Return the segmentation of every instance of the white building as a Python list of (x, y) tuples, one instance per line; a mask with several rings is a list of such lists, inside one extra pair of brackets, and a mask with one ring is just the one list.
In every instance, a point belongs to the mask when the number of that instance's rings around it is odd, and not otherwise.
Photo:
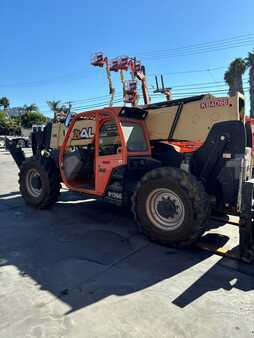
[(25, 113), (25, 111), (23, 107), (12, 107), (14, 108), (9, 108), (7, 112), (8, 112), (9, 116), (12, 117), (19, 116)]

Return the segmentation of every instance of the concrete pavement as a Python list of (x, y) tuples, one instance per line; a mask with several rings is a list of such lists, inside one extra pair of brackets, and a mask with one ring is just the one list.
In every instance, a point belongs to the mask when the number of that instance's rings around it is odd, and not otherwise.
[(34, 337), (163, 337), (254, 337), (254, 266), (247, 266), (213, 254), (199, 250), (179, 250), (162, 247), (150, 242), (138, 232), (132, 217), (129, 212), (113, 206), (91, 200), (85, 200), (83, 196), (63, 190), (60, 201), (50, 210), (34, 210), (25, 205), (18, 191), (18, 170), (7, 152), (0, 150), (0, 338)]

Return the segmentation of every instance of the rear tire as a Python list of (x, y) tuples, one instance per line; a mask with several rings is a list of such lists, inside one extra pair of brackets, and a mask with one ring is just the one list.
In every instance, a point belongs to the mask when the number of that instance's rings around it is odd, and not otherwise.
[(145, 175), (138, 184), (135, 192), (132, 198), (132, 208), (135, 218), (141, 229), (150, 239), (160, 244), (167, 245), (188, 246), (197, 240), (206, 230), (205, 226), (210, 214), (210, 205), (208, 197), (202, 184), (193, 176), (180, 169), (166, 167), (152, 170)]
[(19, 177), (20, 191), (24, 199), (27, 204), (33, 207), (42, 209), (47, 208), (53, 205), (57, 200), (60, 193), (60, 189), (61, 187), (60, 183), (59, 172), (53, 160), (50, 158), (43, 156), (35, 156), (28, 159), (23, 162), (20, 170)]

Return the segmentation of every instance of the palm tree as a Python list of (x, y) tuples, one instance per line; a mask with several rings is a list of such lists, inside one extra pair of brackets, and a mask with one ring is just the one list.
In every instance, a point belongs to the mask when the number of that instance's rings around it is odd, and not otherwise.
[(228, 92), (229, 96), (234, 96), (238, 92), (242, 92), (240, 93), (244, 94), (242, 76), (246, 69), (246, 61), (241, 58), (237, 58), (233, 61), (232, 61), (224, 75), (224, 79), (229, 86), (229, 90)]
[(10, 104), (9, 99), (6, 97), (2, 97), (0, 100), (0, 106), (3, 106), (4, 110), (5, 111), (6, 111)]
[(25, 112), (39, 111), (38, 110), (38, 106), (34, 103), (33, 103), (29, 105), (24, 105), (24, 108)]
[(61, 109), (61, 107), (59, 105), (61, 101), (57, 101), (51, 100), (52, 101), (47, 101), (47, 103), (50, 109), (53, 111), (54, 115), (54, 121), (56, 118), (57, 111), (58, 113)]
[(246, 64), (249, 69), (249, 83), (250, 87), (249, 91), (250, 97), (250, 116), (253, 117), (254, 117), (254, 49), (252, 52), (248, 53), (248, 57), (246, 59)]
[(233, 92), (234, 93), (235, 92), (234, 83), (234, 76), (232, 70), (228, 69), (224, 74), (224, 79), (227, 84), (228, 84), (229, 88), (228, 92), (229, 96), (234, 96)]
[(60, 110), (66, 114), (67, 115), (71, 110), (72, 106), (70, 102), (69, 101), (68, 105), (65, 104), (61, 106)]
[(60, 111), (66, 114), (68, 113), (68, 107), (66, 105), (62, 105), (60, 109)]

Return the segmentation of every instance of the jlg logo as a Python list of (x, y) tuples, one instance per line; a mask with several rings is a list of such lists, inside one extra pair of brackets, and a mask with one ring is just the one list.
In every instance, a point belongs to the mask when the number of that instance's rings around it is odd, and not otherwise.
[(73, 132), (73, 139), (89, 139), (93, 138), (94, 134), (93, 132), (93, 128), (91, 127), (87, 127), (80, 130), (78, 129), (74, 129)]

